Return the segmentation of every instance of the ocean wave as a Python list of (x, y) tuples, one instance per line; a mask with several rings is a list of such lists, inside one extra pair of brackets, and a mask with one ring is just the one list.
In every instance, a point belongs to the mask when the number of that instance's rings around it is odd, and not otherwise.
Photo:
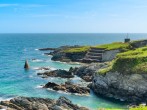
[(85, 64), (78, 62), (66, 62), (58, 61), (54, 61), (50, 60), (53, 62), (55, 62), (65, 64), (71, 65), (75, 65), (80, 66)]
[(34, 50), (38, 50), (40, 49), (36, 49)]
[(43, 62), (43, 60), (37, 59), (32, 59), (32, 62)]
[(38, 85), (34, 88), (39, 88), (39, 89), (44, 87), (42, 86), (44, 85)]
[(4, 97), (0, 97), (0, 101), (8, 101), (14, 98), (16, 97), (8, 97), (10, 98)]
[(44, 66), (46, 67), (33, 67), (32, 69), (40, 71), (48, 71), (55, 70), (57, 69), (49, 66)]

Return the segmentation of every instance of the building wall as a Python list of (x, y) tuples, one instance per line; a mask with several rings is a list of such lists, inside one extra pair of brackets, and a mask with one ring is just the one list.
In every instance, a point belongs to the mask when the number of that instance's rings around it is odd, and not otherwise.
[(111, 51), (106, 51), (104, 52), (102, 57), (102, 61), (109, 61), (113, 60), (116, 56), (116, 54), (120, 52), (120, 50), (109, 50)]

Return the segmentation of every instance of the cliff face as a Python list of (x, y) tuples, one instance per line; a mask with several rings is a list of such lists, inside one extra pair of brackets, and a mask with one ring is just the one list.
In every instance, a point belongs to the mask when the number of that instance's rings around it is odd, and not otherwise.
[(74, 62), (78, 62), (80, 59), (84, 58), (84, 57), (87, 52), (84, 51), (83, 53), (83, 51), (79, 52), (67, 52), (64, 50), (75, 48), (81, 47), (79, 46), (63, 46), (61, 47), (60, 47), (56, 49), (52, 52), (48, 53), (45, 54), (50, 55), (52, 55), (52, 57), (53, 55), (52, 60), (57, 61), (68, 62), (72, 62), (70, 61)]
[(130, 102), (132, 103), (136, 103), (147, 102), (147, 74), (123, 74), (116, 72), (108, 72), (108, 73), (104, 75), (96, 74), (93, 80), (92, 84), (92, 88), (96, 94), (103, 95), (103, 96), (117, 99)]

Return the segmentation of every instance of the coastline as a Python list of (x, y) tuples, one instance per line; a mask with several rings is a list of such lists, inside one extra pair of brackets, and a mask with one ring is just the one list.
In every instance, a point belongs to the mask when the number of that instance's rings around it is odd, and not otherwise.
[[(49, 63), (53, 62), (52, 63), (57, 65), (60, 63), (58, 62), (54, 61), (56, 62), (52, 61), (54, 62), (50, 61), (50, 56), (49, 58), (46, 56), (42, 56), (42, 54), (43, 53), (38, 51), (36, 52), (33, 53), (37, 53), (39, 57), (37, 58), (36, 56), (36, 59), (40, 59), (43, 61), (32, 62), (29, 60), (31, 63), (31, 65), (34, 65), (31, 67), (46, 67), (46, 65), (51, 65)], [(30, 72), (29, 70), (27, 74), (30, 74), (32, 72), (33, 74), (31, 78), (30, 79), (37, 81), (39, 79), (40, 80), (41, 79), (42, 81), (40, 84), (44, 84), (49, 80), (47, 79), (43, 79), (39, 78), (38, 75), (36, 78), (36, 73), (32, 71), (36, 71), (37, 70), (31, 70), (34, 68), (30, 69)], [(98, 103), (94, 103), (93, 105), (90, 103), (90, 106), (93, 106), (96, 108), (95, 105), (98, 106)], [(27, 51), (25, 53), (29, 54), (28, 51), (29, 53), (29, 49), (27, 49)], [(67, 62), (63, 64), (67, 65), (70, 63)], [(37, 90), (36, 88), (36, 91), (45, 91), (43, 90)], [(50, 92), (46, 92), (45, 94), (50, 94)], [(87, 66), (90, 64), (85, 64), (87, 65), (83, 65), (83, 66)], [(57, 80), (56, 78), (56, 81), (61, 80), (60, 79), (60, 78)], [(36, 85), (38, 85), (39, 85), (39, 83), (38, 81), (38, 84), (36, 82)], [(34, 57), (30, 58), (28, 59), (34, 59), (32, 58)], [(39, 96), (37, 97), (42, 97), (43, 96)], [(47, 62), (46, 61), (46, 59), (48, 59)], [(44, 66), (40, 66), (40, 65), (44, 65)], [(48, 95), (44, 96), (44, 97), (48, 97), (46, 96)], [(74, 95), (71, 96), (76, 97)], [(72, 99), (71, 97), (68, 99)], [(85, 103), (83, 102), (82, 101), (83, 104), (82, 105)], [(44, 63), (46, 63), (45, 66)], [(27, 76), (28, 75), (24, 76), (27, 77)], [(20, 76), (19, 80), (21, 78)], [(82, 97), (81, 100), (83, 100)], [(73, 102), (75, 103), (76, 101)], [(84, 104), (87, 105), (89, 104)], [(39, 56), (40, 54), (41, 56)], [(33, 86), (35, 87), (37, 87), (35, 86)], [(36, 97), (38, 96), (34, 96)], [(42, 57), (44, 58), (41, 58)], [(62, 93), (61, 94), (62, 96)], [(95, 97), (96, 99), (96, 96)], [(76, 99), (73, 99), (74, 100)], [(123, 104), (122, 105), (123, 107)]]

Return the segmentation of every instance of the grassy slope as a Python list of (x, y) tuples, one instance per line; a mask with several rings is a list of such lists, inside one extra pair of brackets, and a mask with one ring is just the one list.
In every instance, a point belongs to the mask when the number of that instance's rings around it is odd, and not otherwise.
[(99, 72), (97, 73), (103, 74), (108, 72), (109, 71), (117, 71), (123, 73), (147, 73), (147, 47), (141, 47), (143, 48), (139, 48), (135, 50), (131, 50), (123, 53), (119, 53), (116, 58), (116, 59), (111, 62), (109, 67), (104, 69), (99, 70)]
[(94, 47), (99, 48), (105, 48), (107, 50), (112, 50), (119, 49), (126, 50), (130, 49), (130, 44), (129, 43), (115, 42), (110, 44), (98, 45)]
[[(101, 45), (94, 46), (94, 47), (99, 48), (103, 48), (107, 50), (122, 49), (120, 50), (125, 51), (131, 48), (129, 43), (115, 42), (114, 43)], [(71, 48), (63, 51), (66, 53), (72, 53), (83, 52), (87, 52), (90, 48), (90, 46), (82, 46), (84, 47), (75, 48)]]
[(66, 50), (63, 51), (66, 53), (73, 53), (86, 52), (90, 49), (90, 46), (81, 46), (83, 47), (74, 48), (70, 48)]

